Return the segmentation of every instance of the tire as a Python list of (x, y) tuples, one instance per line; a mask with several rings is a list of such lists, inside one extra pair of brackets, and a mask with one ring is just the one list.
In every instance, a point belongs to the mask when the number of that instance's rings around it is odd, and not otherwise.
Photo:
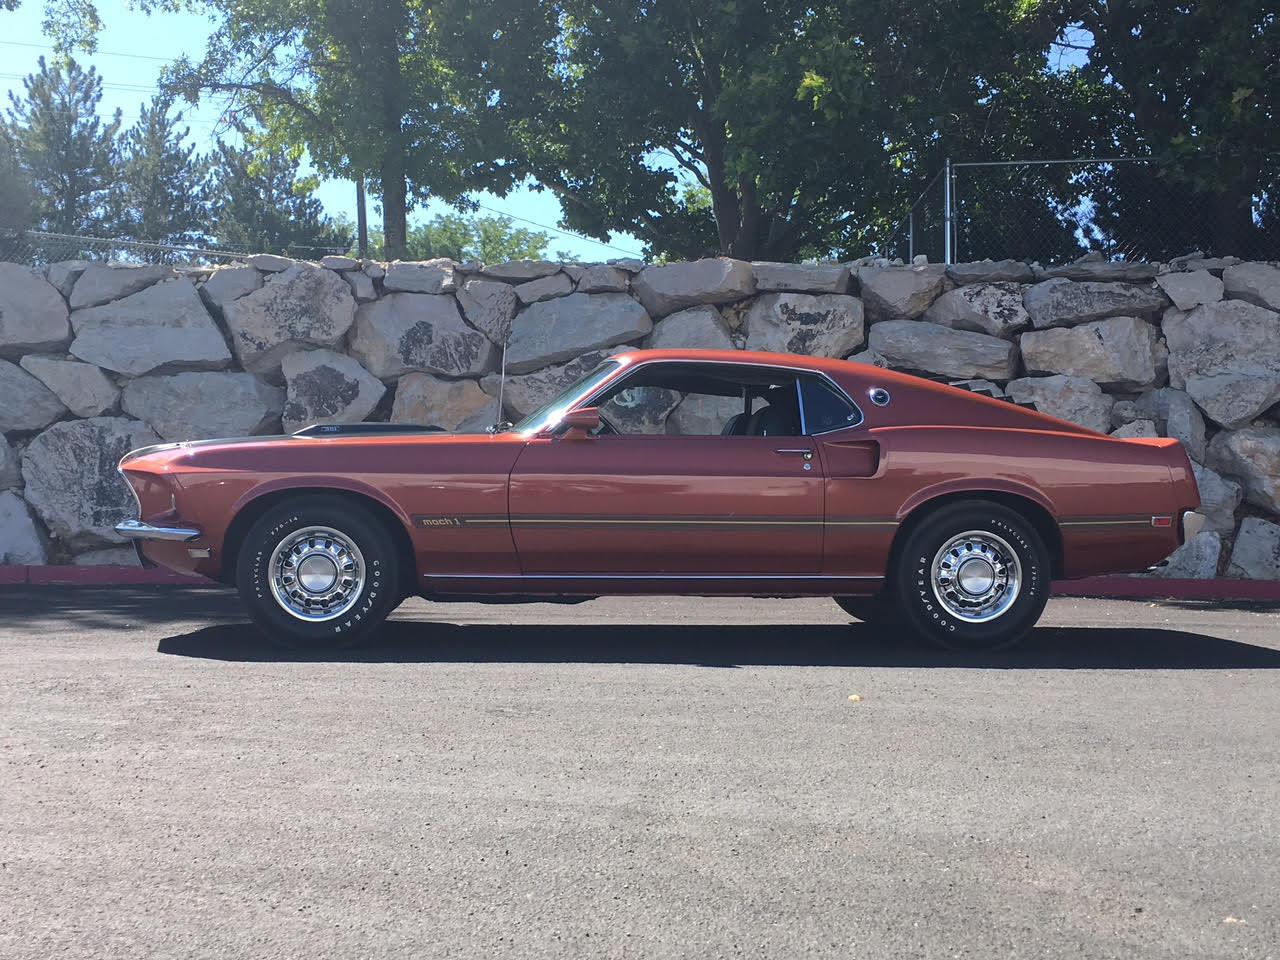
[(883, 606), (883, 600), (881, 594), (871, 596), (842, 596), (833, 597), (834, 601), (845, 613), (854, 618), (865, 623), (872, 624), (884, 622), (886, 611)]
[(236, 583), (249, 616), (269, 637), (292, 646), (345, 646), (358, 642), (380, 626), (401, 599), (394, 542), (382, 523), (368, 510), (343, 498), (311, 494), (270, 508), (247, 532), (236, 563)]
[(908, 535), (893, 565), (890, 589), (909, 629), (944, 648), (961, 651), (990, 651), (1005, 648), (1024, 638), (1040, 617), (1049, 596), (1051, 573), (1048, 553), (1039, 535), (1026, 519), (1011, 509), (986, 501), (964, 501), (942, 508), (927, 517)]

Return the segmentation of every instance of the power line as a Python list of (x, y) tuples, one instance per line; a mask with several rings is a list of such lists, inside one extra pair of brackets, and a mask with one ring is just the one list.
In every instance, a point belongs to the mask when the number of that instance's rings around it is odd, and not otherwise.
[(641, 258), (643, 254), (621, 248), (611, 244), (556, 227), (541, 223), (484, 205), (476, 203), (476, 207), (487, 212), (532, 225), (562, 235), (590, 243), (618, 252), (623, 253), (630, 257)]
[[(86, 56), (109, 56), (132, 59), (162, 62), (170, 62), (181, 57), (172, 55), (168, 57), (109, 51), (96, 51)], [(49, 52), (54, 52), (54, 48), (49, 45), (18, 41), (0, 41), (0, 45), (22, 47), (43, 50)]]

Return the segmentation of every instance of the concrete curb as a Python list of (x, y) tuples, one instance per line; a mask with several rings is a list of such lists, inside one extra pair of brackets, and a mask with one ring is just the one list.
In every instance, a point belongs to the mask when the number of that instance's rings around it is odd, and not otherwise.
[[(1280, 601), (1280, 581), (1265, 581), (1226, 579), (1197, 580), (1144, 577), (1118, 576), (1054, 582), (1053, 592), (1055, 596), (1130, 599), (1171, 599)], [(69, 566), (0, 566), (0, 585), (62, 585), (95, 586), (158, 585), (213, 587), (222, 586), (209, 578), (186, 576), (162, 569), (125, 566)]]

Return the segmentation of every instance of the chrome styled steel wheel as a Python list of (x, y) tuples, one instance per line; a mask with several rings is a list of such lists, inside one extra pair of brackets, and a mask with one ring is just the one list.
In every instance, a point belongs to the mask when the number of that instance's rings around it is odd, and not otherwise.
[(992, 651), (1022, 640), (1035, 624), (1047, 603), (1052, 575), (1051, 559), (1040, 534), (1027, 517), (1005, 505), (983, 500), (965, 500), (946, 504), (924, 513), (909, 526), (889, 568), (887, 594), (911, 631), (944, 647), (964, 651)]
[(248, 528), (236, 558), (235, 579), (248, 613), (271, 639), (287, 644), (321, 647), (350, 644), (375, 632), (403, 597), (402, 584), (414, 585), (413, 570), (400, 571), (400, 556), (389, 521), (351, 497), (310, 492), (269, 506)]
[(931, 582), (934, 595), (943, 608), (959, 619), (971, 623), (984, 623), (1005, 614), (1018, 598), (1022, 581), (1022, 566), (1016, 551), (1006, 540), (988, 531), (970, 530), (952, 538), (937, 551), (931, 565)]
[(278, 544), (269, 561), (271, 593), (283, 610), (300, 619), (308, 621), (323, 621), (341, 617), (354, 605), (364, 587), (365, 565), (362, 553), (352, 540), (338, 530), (324, 526), (312, 526), (290, 534)]

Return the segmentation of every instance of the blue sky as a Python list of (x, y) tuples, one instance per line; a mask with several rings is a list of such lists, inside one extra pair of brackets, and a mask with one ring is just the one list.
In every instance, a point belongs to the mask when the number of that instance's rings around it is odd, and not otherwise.
[[(185, 54), (198, 61), (213, 23), (196, 13), (147, 15), (127, 8), (124, 0), (98, 0), (98, 8), (105, 27), (99, 38), (98, 52), (91, 56), (77, 53), (75, 58), (85, 66), (94, 65), (103, 80), (102, 114), (107, 117), (119, 107), (125, 128), (137, 119), (140, 103), (147, 102), (155, 92), (156, 79), (162, 64)], [(629, 235), (613, 235), (608, 245), (562, 232), (555, 226), (561, 214), (558, 201), (549, 194), (520, 189), (504, 198), (480, 193), (473, 198), (485, 208), (483, 214), (500, 213), (516, 218), (517, 225), (549, 233), (549, 253), (563, 250), (588, 261), (640, 255), (641, 243)], [(52, 54), (51, 43), (41, 30), (44, 8), (43, 0), (25, 0), (16, 12), (0, 12), (0, 85), (21, 97), (23, 77), (38, 70), (38, 57)], [(184, 109), (184, 120), (200, 153), (212, 149), (219, 110), (217, 101), (205, 101), (196, 109)], [(329, 215), (344, 214), (354, 220), (355, 187), (348, 181), (326, 181), (317, 193)], [(434, 203), (409, 214), (414, 223), (451, 209), (444, 203)], [(6, 93), (0, 106), (7, 109), (9, 101)], [(370, 209), (371, 227), (378, 220)]]

